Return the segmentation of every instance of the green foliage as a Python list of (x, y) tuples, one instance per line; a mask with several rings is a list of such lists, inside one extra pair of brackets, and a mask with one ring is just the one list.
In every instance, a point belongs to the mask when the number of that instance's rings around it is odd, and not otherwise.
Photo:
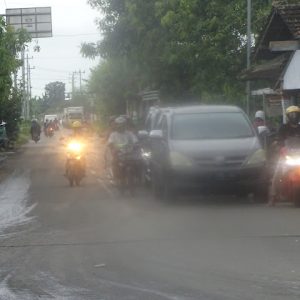
[(16, 139), (16, 146), (20, 146), (27, 143), (30, 138), (30, 132), (31, 122), (29, 121), (23, 121), (19, 123), (19, 130), (18, 135)]
[(17, 58), (20, 52), (25, 45), (30, 39), (27, 33), (23, 31), (15, 32), (11, 27), (7, 27), (3, 19), (0, 19), (0, 121), (4, 121), (7, 122), (7, 133), (9, 138), (14, 138), (18, 129), (18, 125), (21, 114), (22, 100), (22, 95), (19, 88), (12, 88), (12, 74), (16, 72), (21, 65), (21, 61)]
[(87, 91), (85, 87), (83, 87), (81, 91), (79, 90), (75, 90), (70, 101), (66, 101), (65, 106), (65, 107), (72, 106), (83, 106), (86, 113), (93, 113), (93, 109), (92, 105), (93, 103), (92, 99), (92, 95)]
[(114, 114), (123, 114), (126, 110), (126, 103), (135, 100), (137, 96), (137, 92), (139, 89), (137, 85), (139, 81), (137, 77), (136, 70), (129, 65), (128, 61), (124, 58), (122, 59), (110, 59), (99, 64), (96, 68), (92, 70), (92, 74), (88, 86), (90, 93), (96, 95), (97, 99), (97, 107), (98, 111), (105, 115)]
[(13, 139), (15, 139), (17, 135), (18, 131), (18, 123), (19, 125), (22, 109), (22, 95), (21, 90), (13, 89), (12, 89), (8, 98), (1, 104), (0, 119), (4, 120), (7, 124), (6, 127), (8, 138)]
[(65, 83), (57, 81), (56, 82), (52, 82), (48, 83), (45, 87), (45, 95), (44, 100), (47, 106), (50, 107), (55, 107), (61, 105), (65, 98)]
[[(124, 104), (140, 91), (146, 88), (159, 89), (164, 99), (181, 99), (196, 98), (206, 102), (210, 101), (231, 102), (241, 103), (245, 93), (244, 84), (238, 81), (237, 77), (246, 66), (246, 18), (247, 2), (243, 0), (146, 0), (88, 0), (94, 8), (101, 10), (104, 15), (98, 23), (104, 38), (96, 44), (87, 44), (82, 46), (82, 52), (85, 56), (93, 58), (99, 55), (106, 60), (93, 71), (90, 83), (91, 90), (96, 93), (100, 103), (108, 110), (114, 112), (124, 108)], [(256, 34), (261, 31), (267, 15), (270, 11), (269, 1), (253, 0), (253, 33)]]
[(30, 100), (30, 115), (38, 119), (41, 117), (44, 112), (45, 106), (43, 100), (43, 98), (39, 97), (35, 97)]

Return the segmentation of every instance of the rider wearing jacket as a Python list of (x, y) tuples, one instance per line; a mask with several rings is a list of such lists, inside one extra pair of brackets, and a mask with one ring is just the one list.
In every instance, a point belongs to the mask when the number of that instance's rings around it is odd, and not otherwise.
[(33, 119), (31, 123), (31, 126), (30, 131), (32, 139), (34, 139), (35, 135), (37, 135), (39, 137), (41, 133), (41, 128), (36, 119)]
[(117, 148), (119, 145), (136, 144), (138, 141), (137, 137), (130, 131), (126, 130), (127, 122), (127, 120), (123, 117), (118, 117), (115, 121), (115, 129), (110, 135), (108, 139), (108, 145), (111, 149), (113, 148)]
[(117, 153), (121, 146), (133, 145), (137, 143), (138, 141), (137, 137), (130, 131), (126, 130), (127, 122), (126, 118), (124, 117), (118, 117), (115, 121), (115, 131), (113, 131), (110, 135), (108, 139), (108, 146), (111, 152), (112, 158), (112, 167), (114, 175), (115, 176), (118, 172), (118, 158)]
[[(287, 124), (283, 124), (279, 130), (278, 135), (278, 145), (280, 148), (284, 147), (286, 139), (289, 137), (299, 137), (300, 139), (300, 127), (299, 123), (300, 119), (300, 108), (297, 106), (291, 106), (286, 109), (286, 113), (287, 119), (288, 120)], [(280, 157), (274, 173), (272, 181), (269, 201), (269, 205), (275, 205), (275, 204), (277, 200), (277, 189), (280, 179), (282, 175), (282, 167), (281, 160)]]

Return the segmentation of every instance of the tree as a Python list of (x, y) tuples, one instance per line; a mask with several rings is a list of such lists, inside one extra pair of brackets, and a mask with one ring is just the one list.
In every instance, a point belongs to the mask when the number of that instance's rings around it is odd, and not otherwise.
[(45, 94), (44, 99), (45, 105), (49, 108), (53, 108), (60, 107), (65, 99), (65, 83), (57, 81), (56, 82), (52, 82), (48, 83), (45, 87)]
[(137, 92), (139, 89), (138, 85), (137, 71), (132, 67), (124, 57), (123, 59), (114, 60), (110, 59), (101, 63), (95, 68), (92, 71), (88, 86), (89, 93), (95, 95), (98, 102), (98, 107), (101, 112), (107, 115), (112, 114), (123, 114), (126, 110), (127, 103), (134, 101), (137, 96)]
[[(144, 88), (159, 89), (163, 98), (177, 99), (198, 98), (204, 101), (208, 100), (225, 102), (241, 101), (244, 95), (244, 84), (237, 80), (238, 75), (246, 66), (246, 1), (242, 0), (231, 1), (225, 0), (150, 0), (146, 1), (140, 0), (90, 0), (89, 2), (92, 6), (101, 10), (104, 15), (98, 23), (104, 37), (97, 44), (90, 44), (82, 46), (82, 52), (89, 57), (100, 56), (107, 61), (101, 64), (107, 74), (112, 74), (113, 65), (120, 61), (126, 61), (127, 71), (135, 70), (134, 83), (135, 93)], [(265, 1), (253, 0), (253, 30), (254, 34), (260, 31), (271, 6)], [(107, 90), (112, 92), (111, 97), (122, 87), (117, 80), (112, 88), (113, 81), (107, 81)]]
[(26, 43), (30, 41), (29, 35), (23, 30), (15, 32), (14, 29), (6, 25), (2, 17), (0, 19), (0, 121), (4, 121), (7, 122), (8, 137), (13, 137), (18, 128), (18, 123), (21, 117), (22, 95), (20, 91), (22, 87), (20, 86), (13, 88), (12, 75), (17, 72), (22, 63), (18, 57), (21, 51), (25, 46)]

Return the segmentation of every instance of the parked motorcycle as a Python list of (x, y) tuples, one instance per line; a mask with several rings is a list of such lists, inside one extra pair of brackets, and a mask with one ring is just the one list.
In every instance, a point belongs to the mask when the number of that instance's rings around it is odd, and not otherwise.
[(289, 137), (285, 143), (285, 147), (281, 150), (282, 172), (282, 177), (280, 183), (280, 198), (283, 200), (294, 203), (295, 207), (300, 207), (300, 137)]
[(85, 175), (85, 159), (83, 151), (83, 146), (80, 142), (73, 141), (68, 144), (67, 148), (67, 152), (66, 173), (66, 177), (68, 178), (71, 188), (75, 183), (78, 187), (79, 186), (82, 180)]

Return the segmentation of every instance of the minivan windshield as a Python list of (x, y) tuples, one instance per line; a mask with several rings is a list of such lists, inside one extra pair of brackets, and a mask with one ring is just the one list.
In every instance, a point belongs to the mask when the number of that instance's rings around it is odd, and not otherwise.
[(241, 112), (223, 112), (221, 113), (203, 113), (181, 114), (175, 114), (172, 119), (171, 138), (174, 140), (187, 140), (210, 139), (231, 139), (251, 137), (255, 134), (254, 133), (249, 123)]

